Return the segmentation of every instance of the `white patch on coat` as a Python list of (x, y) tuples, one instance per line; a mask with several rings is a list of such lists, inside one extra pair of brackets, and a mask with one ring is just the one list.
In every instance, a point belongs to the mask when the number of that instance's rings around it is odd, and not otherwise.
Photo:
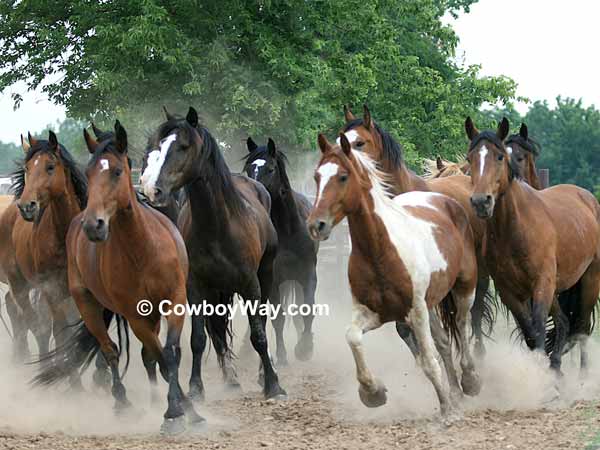
[(103, 171), (109, 170), (110, 164), (109, 166), (109, 161), (106, 159), (100, 159), (100, 162), (101, 168), (100, 172), (105, 172)]
[[(345, 133), (345, 135), (351, 145), (360, 137), (359, 133), (355, 130), (349, 130), (349, 131)], [(341, 145), (341, 140), (339, 136), (336, 140), (337, 145)]]
[(147, 159), (147, 165), (140, 179), (144, 194), (152, 201), (154, 200), (155, 192), (155, 186), (169, 150), (172, 144), (177, 138), (177, 134), (173, 133), (165, 138), (161, 141), (159, 150), (155, 150), (149, 153)]
[(485, 161), (488, 151), (487, 147), (484, 145), (483, 144), (479, 151), (480, 155), (480, 176), (482, 176), (484, 171)]
[(257, 159), (255, 160), (250, 164), (254, 166), (254, 175), (257, 176), (258, 176), (259, 168), (265, 165), (266, 163), (267, 162), (263, 159)]
[(319, 188), (316, 201), (316, 206), (321, 199), (322, 194), (326, 186), (329, 182), (331, 178), (337, 174), (339, 167), (336, 163), (328, 162), (319, 167), (317, 171), (320, 175)]

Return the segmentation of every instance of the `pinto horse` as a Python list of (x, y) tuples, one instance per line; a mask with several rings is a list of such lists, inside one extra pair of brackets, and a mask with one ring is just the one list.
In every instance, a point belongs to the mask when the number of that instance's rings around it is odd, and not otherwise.
[[(188, 201), (180, 216), (179, 227), (184, 238), (190, 259), (190, 273), (188, 281), (188, 298), (190, 303), (230, 304), (236, 292), (248, 305), (257, 306), (259, 302), (266, 302), (271, 291), (273, 276), (273, 265), (277, 250), (277, 235), (269, 216), (270, 196), (261, 184), (244, 176), (231, 174), (215, 139), (206, 128), (199, 124), (197, 112), (191, 107), (185, 119), (167, 115), (167, 119), (151, 137), (148, 144), (146, 168), (141, 179), (144, 193), (154, 205), (163, 205), (174, 191), (185, 188)], [(239, 387), (231, 362), (229, 316), (216, 314), (204, 316), (202, 312), (192, 316), (192, 341), (193, 363), (190, 381), (190, 394), (201, 399), (205, 393), (201, 375), (201, 363), (206, 344), (205, 323), (213, 342), (227, 385)], [(254, 308), (248, 314), (252, 345), (260, 357), (264, 371), (264, 395), (268, 398), (277, 398), (287, 395), (280, 385), (269, 354), (265, 329), (266, 317)]]
[[(549, 352), (551, 368), (559, 372), (565, 343), (579, 341), (581, 345), (581, 368), (585, 373), (588, 357), (586, 347), (587, 336), (591, 333), (593, 312), (600, 292), (600, 206), (592, 193), (573, 185), (560, 185), (537, 191), (521, 180), (520, 168), (503, 143), (509, 131), (508, 119), (504, 118), (495, 133), (491, 131), (479, 132), (469, 117), (464, 126), (470, 142), (468, 153), (473, 187), (472, 208), (478, 216), (487, 221), (486, 239), (487, 243), (486, 262), (502, 301), (512, 313), (529, 348)], [(550, 313), (554, 328), (547, 335), (547, 321)]]
[[(186, 305), (186, 282), (188, 271), (188, 261), (184, 243), (176, 227), (165, 216), (140, 202), (131, 182), (131, 169), (127, 154), (127, 133), (117, 120), (113, 137), (98, 143), (84, 129), (84, 137), (91, 156), (86, 172), (89, 180), (89, 197), (86, 209), (72, 221), (67, 237), (68, 255), (69, 288), (84, 321), (71, 344), (57, 350), (57, 364), (43, 370), (36, 378), (37, 383), (48, 384), (59, 380), (68, 372), (87, 366), (93, 355), (100, 349), (109, 365), (113, 380), (112, 392), (117, 412), (130, 406), (121, 378), (118, 365), (119, 356), (107, 330), (106, 309), (126, 319), (134, 333), (142, 344), (142, 358), (154, 392), (156, 381), (156, 363), (169, 386), (167, 409), (161, 431), (171, 434), (185, 429), (185, 417), (195, 426), (205, 421), (195, 412), (190, 399), (186, 397), (180, 386), (178, 376), (181, 353), (179, 343), (185, 317), (174, 313), (178, 305)], [(161, 317), (159, 303), (166, 299), (170, 301), (171, 314), (166, 315), (167, 327), (166, 343), (162, 349), (158, 335)], [(149, 313), (144, 315), (137, 304), (144, 300), (149, 307)]]
[[(317, 280), (316, 268), (318, 244), (310, 238), (305, 224), (311, 209), (311, 204), (305, 196), (293, 190), (286, 171), (287, 158), (284, 153), (277, 149), (273, 140), (269, 138), (267, 146), (258, 146), (249, 136), (247, 140), (248, 154), (245, 159), (244, 170), (248, 176), (262, 183), (267, 189), (271, 197), (271, 219), (278, 235), (278, 251), (274, 266), (274, 278), (270, 300), (275, 303), (281, 303), (283, 283), (293, 281), (301, 287), (303, 302), (307, 305), (314, 305)], [(295, 349), (296, 358), (304, 362), (312, 357), (313, 347), (313, 339), (312, 326), (314, 314), (303, 315), (304, 328)], [(285, 314), (280, 313), (272, 322), (276, 333), (277, 355), (277, 364), (282, 366), (287, 364), (287, 356), (283, 336)], [(286, 292), (288, 297), (292, 292)]]
[(32, 289), (39, 289), (42, 302), (48, 303), (52, 318), (52, 330), (57, 347), (62, 345), (68, 337), (67, 326), (78, 317), (74, 304), (70, 301), (67, 280), (67, 259), (65, 239), (70, 222), (87, 204), (87, 181), (67, 149), (59, 143), (55, 134), (50, 130), (48, 140), (36, 139), (29, 135), (27, 143), (22, 137), (22, 144), (25, 155), (23, 163), (13, 175), (13, 192), (16, 199), (4, 212), (0, 220), (0, 266), (10, 286), (10, 301), (7, 306), (13, 306), (12, 299), (21, 310), (10, 314), (18, 321), (14, 331), (15, 355), (22, 358), (27, 352), (27, 332), (30, 328), (37, 339), (39, 354), (48, 353), (49, 336), (46, 318), (39, 317), (31, 305), (29, 294)]
[[(407, 167), (402, 158), (402, 149), (399, 143), (386, 131), (381, 128), (372, 118), (368, 108), (365, 104), (362, 119), (357, 119), (352, 113), (348, 107), (344, 107), (346, 124), (342, 131), (351, 142), (355, 143), (357, 149), (367, 154), (379, 164), (382, 171), (388, 174), (390, 178), (390, 187), (389, 192), (390, 196), (413, 191), (429, 191), (444, 194), (458, 201), (467, 213), (473, 231), (478, 259), (478, 282), (476, 295), (472, 310), (472, 325), (475, 342), (475, 352), (481, 357), (485, 352), (483, 341), (484, 331), (484, 324), (488, 328), (487, 333), (491, 333), (495, 317), (494, 298), (488, 294), (489, 276), (486, 270), (483, 255), (483, 238), (485, 234), (485, 222), (477, 217), (470, 207), (471, 186), (469, 178), (464, 176), (458, 176), (429, 180), (425, 180), (414, 173)], [(414, 354), (418, 351), (414, 343), (414, 338), (406, 325), (400, 322), (396, 324), (398, 332)]]
[[(352, 245), (348, 271), (353, 300), (352, 322), (347, 331), (346, 338), (354, 356), (361, 400), (367, 407), (376, 407), (386, 403), (386, 389), (381, 381), (374, 378), (367, 365), (362, 344), (363, 334), (391, 321), (401, 321), (408, 324), (415, 336), (419, 350), (418, 359), (425, 373), (435, 388), (443, 416), (451, 414), (453, 407), (437, 357), (439, 352), (444, 362), (453, 393), (475, 395), (480, 391), (480, 383), (468, 343), (469, 314), (474, 299), (477, 280), (477, 265), (473, 237), (468, 218), (460, 205), (447, 196), (425, 192), (412, 192), (389, 198), (389, 176), (378, 169), (376, 161), (360, 149), (356, 140), (351, 144), (346, 134), (340, 133), (340, 146), (333, 147), (322, 134), (318, 136), (322, 156), (315, 173), (318, 193), (308, 223), (311, 236), (317, 240), (327, 239), (333, 227), (347, 216)], [(461, 350), (462, 392), (457, 379), (451, 353), (451, 336), (456, 337)]]

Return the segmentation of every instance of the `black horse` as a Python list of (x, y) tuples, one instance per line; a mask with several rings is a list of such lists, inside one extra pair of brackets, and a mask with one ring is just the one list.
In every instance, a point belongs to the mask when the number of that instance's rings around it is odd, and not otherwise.
[[(267, 146), (258, 146), (249, 136), (247, 140), (248, 154), (245, 159), (244, 170), (248, 176), (262, 183), (271, 194), (271, 219), (277, 232), (279, 244), (274, 266), (274, 280), (270, 300), (274, 303), (281, 303), (282, 299), (291, 297), (292, 290), (296, 290), (296, 298), (301, 297), (305, 305), (314, 305), (317, 280), (316, 270), (318, 243), (310, 238), (306, 225), (306, 220), (312, 208), (311, 204), (306, 197), (292, 189), (286, 170), (287, 158), (283, 152), (278, 151), (273, 140), (269, 138)], [(304, 326), (295, 349), (296, 358), (302, 361), (308, 361), (313, 355), (313, 338), (312, 325), (314, 317), (314, 310), (310, 313), (302, 315)], [(287, 365), (287, 354), (284, 342), (283, 333), (285, 322), (285, 314), (280, 312), (273, 321), (276, 334), (277, 353), (277, 362), (279, 366)], [(283, 286), (284, 282), (295, 282)], [(284, 286), (289, 287), (286, 293)]]
[[(197, 112), (191, 107), (185, 119), (168, 115), (166, 120), (150, 138), (146, 154), (146, 168), (142, 177), (143, 191), (151, 202), (159, 206), (164, 205), (172, 192), (184, 188), (188, 200), (182, 210), (178, 223), (187, 247), (190, 263), (190, 272), (187, 288), (188, 300), (192, 305), (213, 304), (232, 304), (234, 294), (240, 295), (246, 304), (255, 306), (268, 300), (273, 278), (273, 265), (277, 250), (277, 235), (269, 217), (270, 197), (262, 185), (242, 175), (232, 175), (214, 138), (207, 129), (199, 124)], [(201, 313), (192, 316), (192, 341), (193, 363), (190, 385), (190, 395), (201, 400), (205, 394), (201, 376), (201, 363), (206, 344), (205, 324), (211, 338), (228, 385), (238, 386), (235, 371), (227, 364), (231, 362), (230, 316), (216, 314), (206, 315)], [(264, 393), (267, 398), (275, 398), (287, 395), (281, 387), (269, 355), (265, 330), (266, 316), (255, 310), (249, 312), (248, 317), (251, 330), (251, 341), (261, 360), (264, 370)]]

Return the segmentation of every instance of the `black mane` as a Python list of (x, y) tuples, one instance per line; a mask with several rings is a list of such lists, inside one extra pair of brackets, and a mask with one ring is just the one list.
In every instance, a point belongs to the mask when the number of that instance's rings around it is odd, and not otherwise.
[[(508, 156), (505, 145), (498, 137), (496, 132), (491, 131), (487, 130), (479, 133), (470, 143), (469, 148), (469, 152), (475, 148), (480, 142), (484, 141), (488, 141), (495, 145), (496, 147), (500, 149)], [(518, 163), (511, 158), (508, 158), (509, 166), (509, 175), (510, 179), (522, 179), (522, 175)]]
[(519, 134), (514, 134), (509, 136), (506, 141), (506, 145), (513, 143), (517, 144), (523, 148), (527, 151), (533, 154), (536, 159), (541, 153), (541, 145), (536, 141), (530, 138), (525, 139)]
[[(383, 158), (395, 169), (401, 167), (403, 160), (403, 151), (402, 147), (394, 138), (390, 133), (384, 130), (375, 122), (373, 121), (375, 129), (379, 134), (381, 136), (383, 149)], [(347, 123), (343, 131), (346, 132), (359, 126), (364, 126), (363, 119), (357, 118)]]
[[(287, 156), (281, 151), (277, 149), (275, 159), (279, 172), (283, 189), (287, 192), (291, 192), (292, 188), (287, 173), (286, 168), (289, 162)], [(263, 145), (258, 147), (241, 159), (245, 161), (243, 171), (247, 170), (253, 161), (260, 158), (265, 159), (270, 156), (267, 145)]]
[[(200, 177), (206, 181), (207, 186), (221, 194), (226, 205), (234, 215), (240, 216), (245, 209), (245, 202), (243, 196), (234, 185), (232, 176), (223, 156), (216, 140), (208, 130), (208, 129), (199, 123), (196, 129), (190, 125), (186, 120), (180, 117), (175, 117), (160, 125), (158, 133), (160, 139), (164, 138), (174, 130), (178, 128), (187, 130), (190, 137), (196, 132), (202, 140), (201, 156), (197, 163), (200, 168)], [(184, 188), (189, 198), (189, 185)]]
[(13, 192), (15, 199), (19, 199), (24, 191), (25, 185), (25, 166), (36, 154), (47, 153), (59, 158), (61, 162), (68, 170), (77, 200), (81, 210), (85, 210), (87, 203), (87, 180), (84, 174), (78, 167), (73, 157), (63, 145), (59, 144), (60, 151), (57, 155), (51, 148), (47, 140), (37, 140), (36, 145), (32, 146), (25, 155), (24, 159), (16, 162), (18, 168), (11, 174), (12, 183), (11, 190)]

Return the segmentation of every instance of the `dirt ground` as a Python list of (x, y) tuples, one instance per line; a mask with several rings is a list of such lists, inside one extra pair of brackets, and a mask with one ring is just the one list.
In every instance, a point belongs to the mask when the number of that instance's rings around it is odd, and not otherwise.
[[(125, 416), (114, 416), (111, 396), (92, 388), (89, 373), (84, 380), (86, 392), (71, 396), (62, 389), (41, 390), (30, 388), (27, 382), (35, 372), (35, 366), (15, 367), (10, 365), (10, 342), (4, 330), (0, 332), (0, 449), (116, 449), (141, 450), (164, 449), (326, 449), (402, 448), (411, 449), (600, 449), (600, 361), (594, 361), (587, 381), (579, 381), (577, 366), (578, 352), (564, 358), (565, 376), (558, 386), (561, 394), (557, 399), (556, 381), (549, 372), (545, 361), (511, 342), (501, 319), (494, 342), (488, 342), (488, 354), (479, 367), (483, 382), (481, 395), (463, 401), (463, 418), (449, 426), (442, 424), (437, 409), (437, 402), (432, 388), (390, 325), (365, 336), (367, 359), (374, 374), (385, 382), (389, 390), (387, 405), (377, 409), (366, 409), (358, 398), (352, 357), (343, 336), (350, 316), (347, 298), (342, 294), (335, 296), (321, 294), (319, 299), (332, 301), (330, 316), (315, 319), (315, 356), (311, 362), (301, 363), (294, 359), (295, 332), (292, 326), (287, 328), (290, 366), (279, 370), (281, 383), (290, 396), (286, 401), (265, 401), (256, 382), (258, 363), (256, 355), (241, 353), (237, 365), (243, 391), (225, 392), (212, 351), (209, 355), (204, 380), (207, 391), (207, 402), (196, 407), (208, 421), (202, 431), (174, 437), (163, 437), (158, 433), (166, 403), (166, 388), (161, 387), (165, 404), (158, 408), (150, 407), (148, 383), (139, 356), (139, 345), (132, 343), (132, 365), (124, 381), (134, 409)], [(190, 359), (187, 329), (183, 343), (182, 384), (187, 387)], [(236, 346), (238, 350), (245, 328), (243, 318), (235, 318)], [(598, 355), (599, 344), (593, 342), (590, 351)]]

